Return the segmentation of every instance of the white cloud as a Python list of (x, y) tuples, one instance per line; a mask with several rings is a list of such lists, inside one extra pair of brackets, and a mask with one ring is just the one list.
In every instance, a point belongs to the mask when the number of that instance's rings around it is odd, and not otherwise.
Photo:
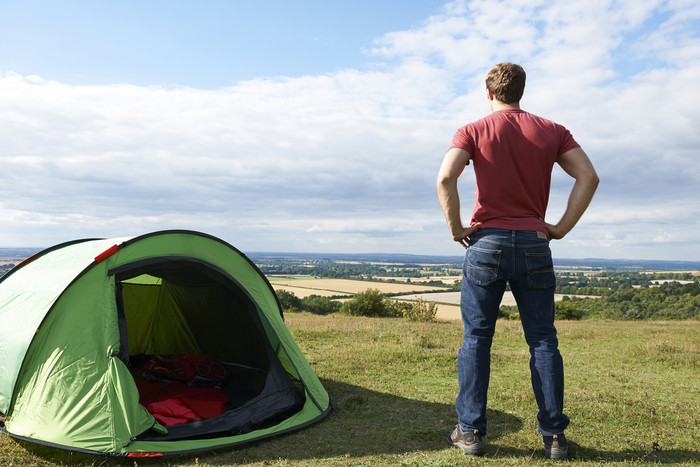
[[(581, 256), (698, 259), (698, 232), (700, 171), (697, 167), (700, 90), (692, 84), (700, 81), (700, 40), (696, 31), (700, 10), (695, 2), (677, 1), (493, 1), (478, 0), (449, 2), (441, 12), (408, 30), (389, 32), (370, 45), (371, 67), (296, 78), (260, 78), (213, 90), (126, 85), (73, 86), (36, 76), (22, 76), (6, 70), (0, 77), (0, 245), (48, 245), (78, 237), (133, 235), (164, 228), (190, 228), (216, 234), (245, 250), (356, 251), (463, 254), (450, 238), (435, 195), (435, 173), (456, 127), (488, 113), (483, 84), (486, 71), (497, 62), (508, 60), (524, 64), (529, 76), (523, 107), (567, 125), (592, 158), (602, 179), (597, 197), (576, 231), (556, 246), (558, 256)], [(563, 211), (572, 180), (555, 171), (549, 216), (554, 220)], [(472, 175), (467, 168), (461, 188), (465, 220), (472, 204)], [(657, 246), (652, 250), (638, 246), (647, 241)]]

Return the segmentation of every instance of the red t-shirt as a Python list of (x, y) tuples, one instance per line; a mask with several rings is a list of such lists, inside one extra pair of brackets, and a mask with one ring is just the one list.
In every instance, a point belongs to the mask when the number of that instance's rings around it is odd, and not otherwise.
[(482, 222), (481, 228), (491, 227), (512, 230), (533, 230), (548, 233), (543, 223), (548, 202), (552, 169), (557, 157), (579, 146), (565, 127), (519, 109), (508, 109), (494, 112), (479, 120), (468, 124), (458, 130), (453, 137), (451, 148), (465, 149), (474, 163), (476, 181), (475, 202), (471, 224)]

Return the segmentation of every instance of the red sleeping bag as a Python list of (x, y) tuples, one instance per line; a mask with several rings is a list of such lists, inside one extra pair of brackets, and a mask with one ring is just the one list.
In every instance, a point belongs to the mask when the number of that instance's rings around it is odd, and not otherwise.
[(193, 420), (201, 420), (215, 417), (221, 415), (226, 411), (225, 404), (229, 400), (224, 392), (216, 388), (193, 388), (179, 382), (163, 384), (138, 381), (136, 382), (140, 395), (140, 403), (162, 424), (168, 426), (186, 423)]
[(225, 404), (229, 399), (222, 390), (212, 387), (197, 387), (201, 386), (212, 386), (225, 381), (226, 371), (221, 364), (209, 356), (182, 353), (174, 355), (157, 355), (150, 358), (143, 366), (144, 375), (151, 382), (137, 381), (140, 397), (140, 403), (162, 424), (167, 426), (186, 423), (193, 420), (201, 420), (218, 416), (225, 412)]

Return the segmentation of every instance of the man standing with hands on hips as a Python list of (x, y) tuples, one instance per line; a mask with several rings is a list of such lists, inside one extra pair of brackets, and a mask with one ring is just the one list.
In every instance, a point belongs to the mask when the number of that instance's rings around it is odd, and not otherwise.
[[(558, 124), (521, 110), (519, 103), (524, 91), (526, 74), (520, 65), (502, 63), (491, 69), (486, 78), (487, 94), (491, 111), (489, 115), (458, 130), (440, 168), (437, 181), (438, 196), (453, 239), (467, 249), (462, 279), (461, 310), (464, 328), (464, 341), (458, 353), (458, 371), (459, 392), (456, 400), (457, 426), (448, 433), (448, 442), (469, 454), (479, 455), (485, 452), (482, 438), (487, 432), (486, 406), (490, 371), (490, 350), (501, 300), (508, 282), (516, 300), (526, 340), (530, 349), (530, 368), (533, 392), (539, 409), (537, 416), (547, 458), (567, 459), (568, 443), (564, 433), (570, 419), (563, 413), (564, 373), (554, 322), (554, 299), (555, 281), (549, 241), (563, 238), (576, 224), (587, 208), (596, 190), (599, 180), (592, 163), (567, 129)], [(556, 225), (544, 222), (549, 195), (552, 170), (555, 162), (575, 180), (564, 215)], [(473, 214), (467, 227), (462, 223), (457, 181), (464, 169), (473, 160), (476, 184)]]

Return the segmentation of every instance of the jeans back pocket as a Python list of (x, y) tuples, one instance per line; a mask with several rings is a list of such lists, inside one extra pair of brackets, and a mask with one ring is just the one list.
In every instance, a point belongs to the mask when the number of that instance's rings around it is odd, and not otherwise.
[(478, 284), (485, 285), (493, 283), (497, 278), (500, 265), (502, 250), (484, 249), (473, 246), (469, 246), (467, 253), (467, 263), (466, 267), (467, 277), (472, 281)]
[(556, 282), (553, 267), (551, 251), (534, 252), (526, 252), (525, 255), (526, 262), (528, 283), (533, 287), (538, 288), (548, 288), (554, 286)]

